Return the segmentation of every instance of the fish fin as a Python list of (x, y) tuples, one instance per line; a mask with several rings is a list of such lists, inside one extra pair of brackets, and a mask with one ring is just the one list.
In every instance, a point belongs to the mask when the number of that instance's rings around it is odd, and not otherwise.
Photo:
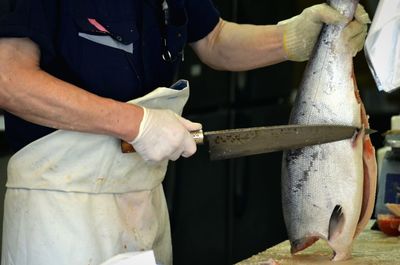
[(340, 205), (336, 205), (333, 210), (331, 216), (329, 223), (329, 229), (328, 240), (330, 241), (336, 237), (341, 234), (342, 231), (345, 223), (345, 217), (342, 211), (342, 206)]
[(291, 244), (291, 253), (294, 254), (300, 251), (305, 249), (310, 246), (320, 238), (317, 236), (310, 236), (308, 237), (307, 237), (296, 240), (290, 242)]
[(349, 247), (347, 251), (342, 252), (338, 253), (334, 251), (333, 258), (332, 256), (332, 261), (341, 261), (349, 259), (351, 256), (351, 247)]
[[(330, 242), (335, 241), (336, 238), (341, 236), (341, 233), (342, 235), (345, 224), (345, 217), (341, 205), (336, 205), (333, 210), (331, 216), (329, 224), (329, 228), (328, 241)], [(348, 259), (351, 255), (351, 247), (347, 247), (343, 248), (344, 247), (337, 248), (333, 247), (334, 250), (332, 260), (336, 261)]]

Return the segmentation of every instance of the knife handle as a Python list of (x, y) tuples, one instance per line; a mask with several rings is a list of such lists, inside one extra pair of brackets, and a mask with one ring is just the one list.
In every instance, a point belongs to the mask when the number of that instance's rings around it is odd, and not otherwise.
[[(204, 137), (203, 130), (199, 129), (201, 130), (191, 131), (190, 133), (192, 136), (196, 144), (199, 145), (204, 144)], [(123, 140), (121, 140), (121, 149), (122, 153), (131, 153), (136, 152), (133, 146), (129, 143)]]
[(202, 129), (198, 130), (189, 132), (192, 136), (194, 140), (197, 145), (201, 145), (204, 144), (204, 134)]

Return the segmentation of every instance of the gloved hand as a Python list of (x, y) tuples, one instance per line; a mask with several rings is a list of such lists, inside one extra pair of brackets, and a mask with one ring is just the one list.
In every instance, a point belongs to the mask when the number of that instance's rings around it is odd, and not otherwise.
[[(327, 4), (318, 4), (305, 9), (304, 9), (302, 13), (296, 16), (278, 23), (278, 26), (282, 28), (284, 36), (284, 48), (287, 55), (287, 59), (293, 61), (304, 61), (308, 60), (315, 44), (323, 24), (345, 24), (348, 19)], [(368, 15), (363, 7), (359, 3), (358, 5), (353, 20), (344, 28), (342, 37), (344, 41), (348, 42), (348, 46), (351, 50), (353, 56), (363, 48), (367, 32), (367, 24), (371, 22)]]
[(157, 162), (168, 159), (175, 161), (181, 156), (188, 157), (195, 153), (197, 149), (195, 142), (189, 131), (198, 130), (202, 128), (201, 124), (192, 122), (183, 118), (170, 110), (143, 108), (144, 112), (143, 118), (140, 124), (138, 136), (131, 142), (137, 153), (141, 155), (144, 160), (152, 162)]

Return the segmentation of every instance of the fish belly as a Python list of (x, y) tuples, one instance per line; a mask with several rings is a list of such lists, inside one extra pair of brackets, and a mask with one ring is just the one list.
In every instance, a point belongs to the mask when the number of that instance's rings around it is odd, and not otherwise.
[[(365, 199), (365, 184), (373, 185), (373, 181), (364, 181), (365, 171), (371, 171), (370, 175), (375, 174), (370, 170), (366, 169), (364, 155), (364, 133), (361, 131), (351, 139), (293, 150), (284, 152), (282, 164), (282, 198), (284, 217), (293, 254), (307, 247), (320, 238), (327, 240), (334, 251), (334, 260), (342, 260), (350, 257), (352, 242), (359, 229), (360, 215), (369, 220), (371, 212), (371, 199)], [(360, 128), (368, 126), (366, 118), (362, 118), (363, 107), (359, 98), (353, 71), (352, 55), (340, 38), (343, 26), (325, 25), (323, 29), (318, 42), (308, 63), (291, 113), (289, 124), (335, 124), (356, 126)], [(334, 0), (329, 3), (348, 17), (352, 18), (358, 1), (348, 0)], [(363, 206), (366, 200), (370, 203)], [(367, 190), (373, 190), (372, 186)]]

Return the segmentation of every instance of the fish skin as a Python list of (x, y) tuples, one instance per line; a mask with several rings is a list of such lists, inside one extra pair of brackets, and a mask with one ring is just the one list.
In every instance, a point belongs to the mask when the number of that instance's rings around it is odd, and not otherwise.
[[(297, 149), (284, 152), (282, 163), (282, 200), (284, 217), (291, 246), (291, 252), (296, 253), (311, 245), (320, 238), (326, 240), (334, 252), (333, 260), (344, 260), (350, 257), (354, 237), (362, 230), (372, 213), (376, 180), (376, 163), (373, 148), (368, 136), (362, 130), (351, 139)], [(359, 98), (353, 71), (352, 55), (350, 50), (339, 37), (345, 25), (325, 25), (306, 68), (289, 120), (289, 124), (334, 124), (369, 127), (366, 115), (361, 112), (365, 111)], [(358, 2), (354, 0), (331, 0), (329, 4), (351, 20)], [(368, 190), (368, 194), (364, 194), (364, 190)]]

